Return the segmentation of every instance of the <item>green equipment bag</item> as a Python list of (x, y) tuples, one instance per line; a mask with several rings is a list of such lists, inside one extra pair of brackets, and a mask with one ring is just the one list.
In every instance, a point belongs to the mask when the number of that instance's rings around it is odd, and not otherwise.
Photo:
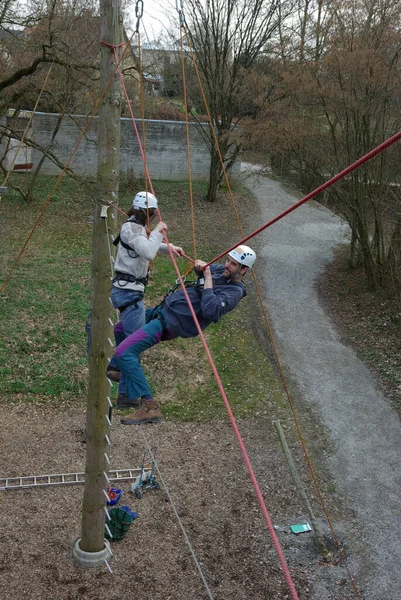
[(107, 519), (106, 523), (112, 535), (112, 538), (105, 527), (105, 536), (107, 540), (114, 541), (118, 541), (122, 540), (125, 536), (130, 526), (134, 519), (132, 512), (128, 512), (123, 508), (113, 508), (108, 511), (110, 518), (111, 519)]

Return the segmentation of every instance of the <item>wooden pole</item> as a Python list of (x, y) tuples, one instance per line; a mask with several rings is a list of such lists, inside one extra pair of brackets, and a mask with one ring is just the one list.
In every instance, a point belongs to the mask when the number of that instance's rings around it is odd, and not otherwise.
[[(107, 201), (117, 203), (119, 184), (119, 161), (121, 98), (118, 74), (116, 74), (110, 84), (99, 109), (98, 127), (98, 156), (97, 195), (95, 199), (92, 256), (92, 293), (91, 338), (89, 358), (89, 386), (87, 404), (87, 449), (80, 549), (88, 553), (97, 553), (104, 549), (104, 534), (107, 480), (105, 476), (109, 468), (108, 454), (109, 448), (106, 437), (109, 433), (109, 405), (107, 399), (111, 394), (110, 384), (106, 376), (107, 361), (113, 353), (109, 340), (113, 340), (113, 332), (109, 319), (111, 308), (109, 297), (111, 284), (110, 247), (110, 230), (107, 206)], [(118, 0), (100, 0), (101, 18), (101, 41), (118, 48), (120, 36), (120, 9)], [(100, 90), (105, 88), (115, 68), (115, 58), (112, 47), (100, 45)]]
[(315, 517), (304, 487), (302, 483), (292, 457), (292, 455), (286, 440), (280, 421), (273, 421), (286, 459), (297, 490), (303, 502), (305, 507), (308, 512), (312, 528), (314, 532), (316, 541), (320, 550), (326, 559), (330, 556), (330, 555), (324, 542), (320, 527)]

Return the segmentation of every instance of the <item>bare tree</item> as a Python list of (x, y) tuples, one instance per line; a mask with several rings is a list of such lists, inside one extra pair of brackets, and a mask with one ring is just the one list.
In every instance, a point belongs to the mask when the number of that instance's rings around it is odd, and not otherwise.
[[(33, 110), (40, 93), (39, 110), (64, 114), (91, 112), (98, 94), (100, 22), (95, 4), (86, 0), (73, 1), (65, 3), (60, 0), (35, 0), (21, 6), (13, 0), (6, 0), (0, 15), (0, 93), (0, 140), (3, 148), (7, 148), (10, 140), (21, 140), (22, 131), (17, 114), (22, 110)], [(37, 148), (48, 158), (63, 168), (59, 160), (51, 151), (51, 146), (41, 147), (27, 135), (24, 141), (25, 145)], [(37, 168), (29, 185), (24, 187), (7, 184), (18, 190), (25, 199), (29, 199), (34, 181), (38, 173)], [(2, 159), (0, 168), (7, 172)], [(51, 67), (51, 75), (46, 81), (46, 75)], [(50, 137), (54, 140), (56, 129)], [(60, 127), (60, 120), (55, 128)]]
[[(285, 164), (291, 174), (299, 173), (301, 186), (308, 190), (337, 173), (399, 130), (401, 123), (398, 101), (400, 82), (400, 35), (398, 25), (401, 15), (400, 4), (390, 0), (383, 2), (372, 0), (368, 2), (344, 2), (335, 6), (328, 17), (331, 26), (329, 34), (325, 35), (324, 51), (317, 56), (312, 42), (309, 55), (303, 48), (303, 58), (292, 56), (291, 60), (275, 60), (274, 97), (260, 103), (264, 108), (259, 121), (259, 138), (276, 150), (281, 170)], [(328, 192), (326, 197), (349, 222), (352, 233), (349, 258), (350, 266), (363, 265), (369, 287), (374, 289), (383, 284), (400, 263), (399, 221), (401, 212), (398, 165), (401, 151), (397, 145), (359, 169)]]
[[(275, 0), (268, 3), (264, 0), (209, 0), (205, 3), (200, 0), (189, 0), (189, 35), (201, 75), (210, 113), (215, 129), (219, 147), (227, 170), (233, 164), (241, 148), (240, 142), (233, 133), (233, 126), (237, 125), (244, 115), (241, 100), (247, 72), (262, 54), (269, 51), (269, 46), (277, 31), (281, 19), (287, 16), (290, 4), (285, 1)], [(218, 153), (211, 134), (209, 142), (211, 155), (210, 177), (207, 198), (210, 202), (216, 200), (217, 190), (223, 175)]]

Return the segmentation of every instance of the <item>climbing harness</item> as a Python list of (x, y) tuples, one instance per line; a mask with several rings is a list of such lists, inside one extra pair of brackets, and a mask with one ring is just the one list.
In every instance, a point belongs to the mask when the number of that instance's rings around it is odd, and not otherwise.
[(132, 275), (125, 273), (117, 271), (116, 272), (116, 276), (113, 278), (112, 283), (118, 282), (117, 283), (121, 286), (119, 287), (123, 287), (128, 283), (142, 284), (146, 287), (148, 284), (148, 275), (145, 277), (141, 278), (137, 278)]
[[(129, 255), (131, 258), (135, 258), (139, 256), (138, 254), (133, 247), (126, 243), (122, 241), (120, 233), (113, 241), (113, 245), (117, 247), (120, 244), (127, 250)], [(126, 223), (132, 222), (131, 223), (139, 224), (135, 217), (136, 216), (133, 216), (128, 219), (127, 219)]]
[[(141, 278), (137, 278), (130, 274), (122, 272), (116, 271), (115, 276), (111, 283), (117, 282), (120, 287), (124, 287), (128, 283), (142, 284), (145, 288), (148, 285), (149, 273), (145, 277)], [(126, 243), (122, 241), (120, 234), (113, 240), (113, 245), (117, 247), (120, 243), (123, 248), (127, 250), (129, 257), (133, 259), (137, 258), (139, 255), (133, 247)], [(138, 223), (135, 217), (131, 217), (125, 222), (127, 223), (129, 222), (138, 224)], [(134, 303), (138, 301), (143, 299), (143, 297), (138, 300), (126, 305), (125, 304), (125, 308)], [(121, 313), (122, 312), (120, 307), (119, 309)]]
[(128, 307), (135, 305), (144, 299), (144, 295), (143, 293), (139, 293), (137, 298), (117, 308), (119, 309), (120, 314), (125, 311)]
[(132, 246), (129, 245), (122, 241), (121, 238), (120, 233), (113, 241), (113, 246), (118, 246), (120, 243), (122, 247), (127, 250), (128, 253), (131, 258), (137, 258), (139, 255)]

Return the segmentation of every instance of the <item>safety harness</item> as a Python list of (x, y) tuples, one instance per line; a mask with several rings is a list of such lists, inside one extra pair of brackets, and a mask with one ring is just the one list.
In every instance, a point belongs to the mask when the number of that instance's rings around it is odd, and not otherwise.
[[(177, 278), (174, 286), (167, 290), (161, 302), (153, 308), (146, 311), (146, 321), (147, 323), (155, 319), (160, 320), (162, 327), (161, 340), (163, 341), (168, 339), (168, 332), (167, 323), (163, 312), (163, 308), (166, 298), (172, 293), (181, 285), (180, 280)], [(204, 277), (198, 277), (197, 281), (187, 281), (185, 277), (182, 278), (185, 288), (189, 288), (190, 287), (201, 290), (204, 286)], [(241, 284), (239, 282), (231, 281), (235, 285), (241, 285), (243, 291), (243, 298), (248, 294), (245, 286), (241, 281)], [(219, 282), (214, 281), (212, 286), (225, 285), (228, 282)]]
[[(118, 244), (121, 244), (127, 251), (131, 251), (136, 255), (132, 257), (134, 258), (139, 255), (138, 254), (133, 247), (130, 246), (121, 240), (121, 238), (120, 233), (113, 241), (113, 245), (118, 246)], [(128, 221), (125, 222), (133, 222), (137, 224), (139, 224), (135, 216), (133, 216), (126, 220)]]
[(129, 307), (135, 305), (144, 299), (144, 294), (142, 293), (138, 293), (137, 297), (133, 300), (129, 302), (122, 306), (118, 307), (120, 314)]
[(140, 278), (136, 278), (135, 276), (125, 273), (117, 271), (116, 270), (116, 275), (114, 279), (113, 277), (112, 283), (118, 282), (116, 283), (118, 283), (120, 287), (124, 287), (128, 282), (133, 283), (137, 283), (142, 284), (146, 287), (148, 284), (148, 275), (145, 276), (147, 277)]

